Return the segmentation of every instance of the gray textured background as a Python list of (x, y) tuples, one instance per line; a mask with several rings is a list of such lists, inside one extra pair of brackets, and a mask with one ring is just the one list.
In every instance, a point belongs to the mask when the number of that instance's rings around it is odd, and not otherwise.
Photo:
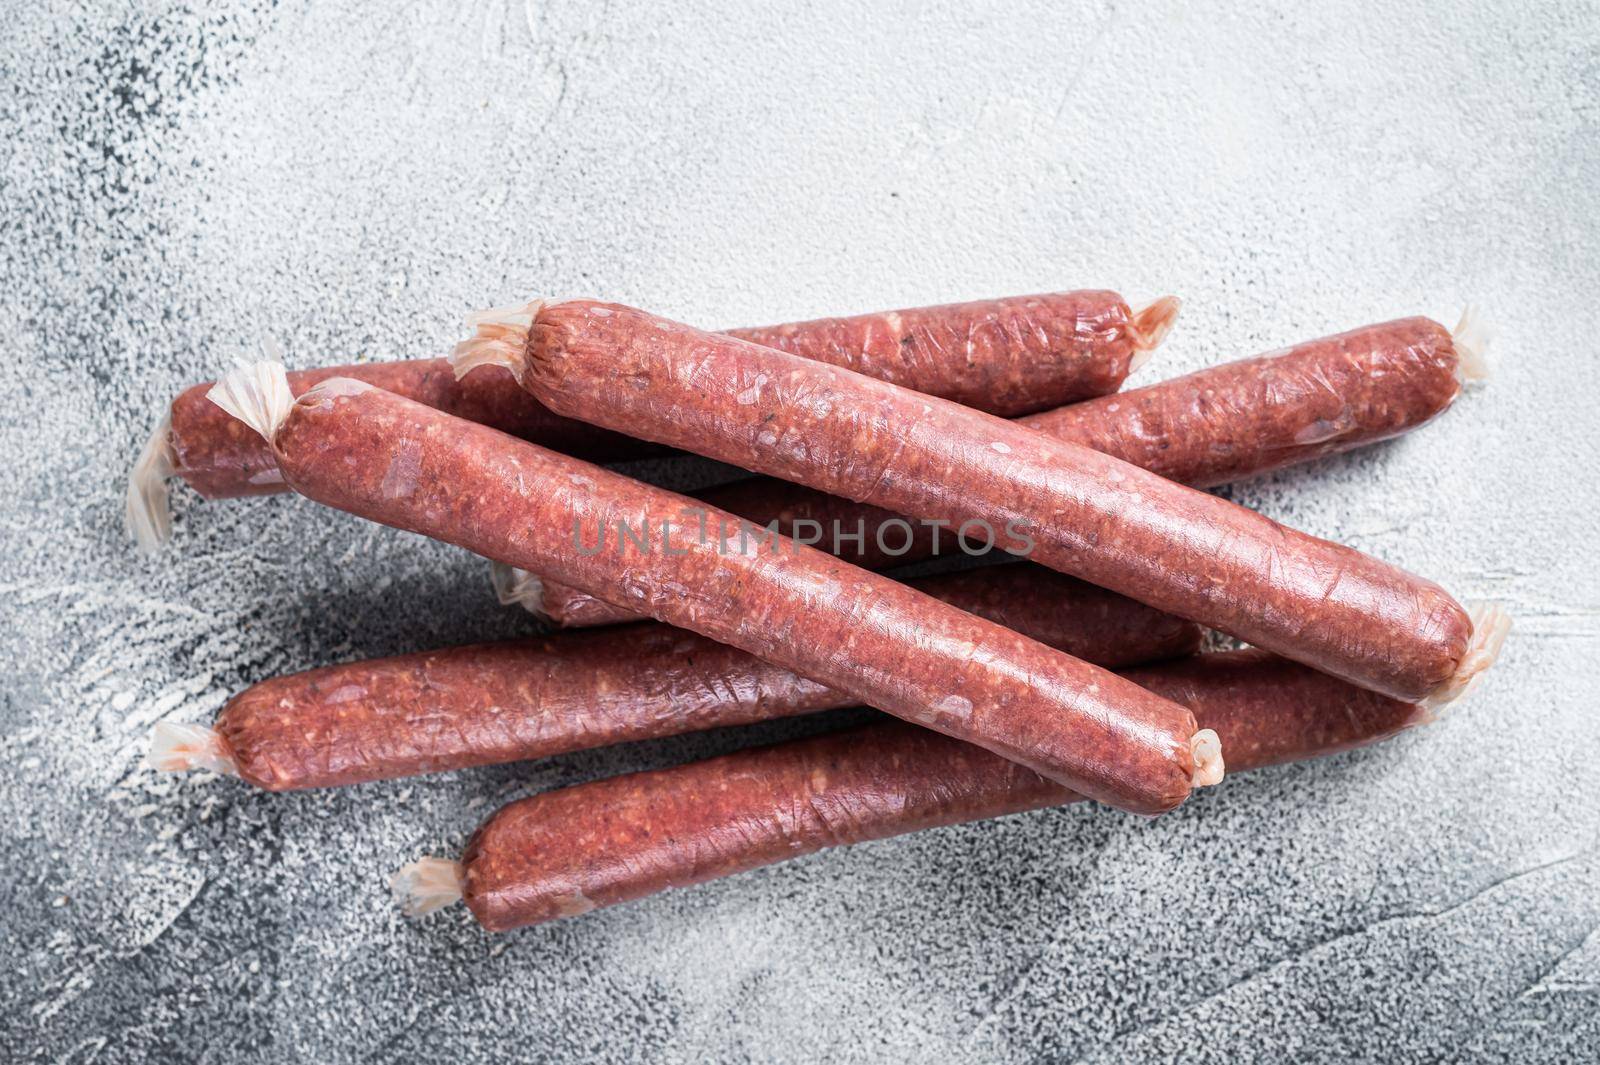
[[(1600, 647), (1595, 343), (1600, 317), (1600, 12), (1591, 4), (1168, 4), (784, 3), (740, 13), (711, 4), (342, 1), (308, 6), (10, 3), (0, 28), (0, 484), (4, 484), (0, 712), (0, 1059), (84, 1062), (590, 1058), (930, 1061), (1169, 1058), (1593, 1059), (1600, 1034), (1600, 782), (1594, 677)], [(264, 337), (282, 342), (293, 365), (444, 352), (468, 309), (539, 293), (611, 297), (712, 326), (1073, 286), (1186, 296), (1187, 314), (1142, 381), (1401, 313), (1452, 319), (1471, 300), (1498, 329), (1495, 381), (1412, 439), (1233, 489), (1235, 499), (1511, 607), (1519, 626), (1490, 682), (1445, 722), (1369, 752), (1232, 779), (1155, 824), (1090, 807), (1051, 811), (858, 847), (542, 928), (491, 939), (458, 910), (416, 923), (397, 916), (383, 883), (401, 861), (454, 850), (495, 805), (533, 791), (826, 726), (809, 721), (327, 794), (265, 796), (231, 781), (159, 778), (139, 765), (154, 720), (205, 720), (244, 683), (330, 661), (529, 630), (492, 603), (475, 559), (287, 498), (209, 505), (180, 490), (175, 545), (159, 560), (137, 558), (121, 531), (122, 478), (161, 405)]]

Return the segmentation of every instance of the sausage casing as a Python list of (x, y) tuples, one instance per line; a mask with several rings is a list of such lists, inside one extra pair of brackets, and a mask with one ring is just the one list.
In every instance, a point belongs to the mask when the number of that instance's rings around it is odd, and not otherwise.
[[(634, 458), (664, 452), (663, 448), (553, 413), (518, 387), (509, 373), (489, 366), (458, 381), (447, 359), (431, 359), (364, 364), (294, 372), (287, 375), (293, 395), (299, 396), (323, 381), (338, 378), (356, 379), (454, 415), (594, 461)], [(207, 399), (211, 382), (185, 389), (172, 403), (169, 433), (174, 472), (205, 498), (214, 499), (269, 494), (287, 490), (271, 450), (258, 434)]]
[(997, 546), (1396, 698), (1417, 701), (1453, 685), (1471, 644), (1474, 626), (1465, 609), (1437, 585), (1344, 546), (1298, 532), (1242, 507), (1175, 483), (1110, 456), (962, 406), (732, 338), (708, 333), (620, 305), (574, 300), (546, 305), (533, 321), (519, 378), (542, 401), (559, 412), (690, 450), (854, 500), (963, 527), (980, 523)]
[(1177, 312), (1175, 300), (1158, 304), (1144, 323), (1115, 292), (1089, 290), (980, 301), (727, 331), (728, 335), (814, 361), (829, 364), (1009, 418), (1117, 391), (1141, 352), (1155, 345)]
[(1452, 405), (1470, 371), (1447, 328), (1422, 316), (1371, 325), (1214, 367), (1127, 392), (1029, 416), (1021, 423), (1049, 435), (1094, 449), (1183, 484), (1208, 487), (1328, 456), (1397, 436), (1426, 423)]
[[(1460, 392), (1467, 370), (1448, 330), (1428, 318), (1412, 317), (1373, 325), (1020, 419), (1025, 426), (1088, 447), (1182, 483), (1205, 488), (1330, 455), (1396, 436), (1424, 424), (1448, 408)], [(816, 545), (858, 565), (882, 569), (957, 550), (954, 532), (776, 478), (754, 478), (696, 493), (696, 498), (762, 525), (773, 523), (787, 535), (820, 535)], [(629, 611), (546, 580), (529, 606), (563, 628), (610, 624), (636, 619)]]

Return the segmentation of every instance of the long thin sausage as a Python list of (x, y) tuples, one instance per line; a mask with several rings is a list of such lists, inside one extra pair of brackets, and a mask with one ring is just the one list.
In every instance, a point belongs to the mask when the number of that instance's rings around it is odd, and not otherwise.
[[(732, 648), (680, 629), (649, 623), (627, 628), (463, 647), (332, 666), (263, 681), (232, 697), (211, 728), (163, 723), (154, 731), (150, 764), (171, 771), (205, 768), (239, 776), (253, 785), (275, 791), (341, 785), (551, 756), (565, 752), (850, 706), (852, 698)], [(928, 595), (1082, 659), (1112, 668), (1192, 654), (1201, 644), (1198, 626), (1067, 577), (1018, 565), (1004, 565), (911, 582)]]
[(1466, 383), (1485, 379), (1484, 330), (1469, 312), (1452, 332), (1428, 317), (1410, 317), (1372, 325), (1211, 368), (1118, 395), (1103, 397), (1020, 419), (1030, 428), (1116, 457), (1174, 481), (1196, 487), (1209, 487), (1329, 456), (1400, 435), (1433, 420), (1453, 403)]
[[(1080, 797), (1026, 769), (966, 744), (896, 722), (887, 722), (656, 771), (635, 773), (535, 795), (501, 808), (475, 832), (459, 863), (429, 858), (405, 868), (394, 881), (407, 912), (421, 914), (462, 897), (483, 928), (498, 931), (559, 918), (726, 876), (827, 848), (1077, 801)], [(1233, 771), (1316, 757), (1372, 743), (1433, 718), (1425, 708), (1380, 696), (1256, 650), (1202, 656), (1124, 674), (1192, 709), (1199, 721), (1222, 735)]]
[(1398, 699), (1441, 701), (1458, 696), (1488, 663), (1479, 651), (1505, 621), (1496, 611), (1477, 631), (1467, 611), (1439, 586), (1346, 547), (1289, 529), (1259, 514), (1083, 447), (969, 408), (733, 338), (708, 333), (625, 306), (576, 299), (543, 306), (532, 322), (522, 360), (509, 366), (526, 388), (555, 411), (687, 449), (857, 501), (980, 530), (998, 546)]
[[(1372, 325), (1128, 391), (1025, 417), (1021, 424), (1137, 465), (1180, 483), (1205, 488), (1388, 439), (1422, 425), (1449, 408), (1466, 382), (1484, 377), (1478, 327), (1466, 315), (1453, 334), (1431, 319), (1414, 317)], [(693, 494), (706, 503), (814, 544), (858, 565), (882, 569), (961, 549), (954, 531), (774, 478), (752, 478)], [(517, 602), (559, 626), (580, 627), (637, 620), (634, 613), (533, 574), (501, 572), (496, 575), (503, 602)]]
[[(294, 400), (280, 365), (264, 363), (234, 371), (213, 390), (214, 399), (270, 440), (287, 484), (310, 498), (379, 522), (431, 536), (509, 565), (536, 569), (604, 598), (638, 603), (642, 611), (829, 686), (858, 701), (980, 745), (1098, 800), (1154, 815), (1181, 804), (1193, 786), (1220, 780), (1221, 756), (1213, 734), (1197, 730), (1190, 712), (1121, 678), (900, 584), (783, 538), (747, 539), (748, 525), (682, 497), (451, 416), (357, 381), (335, 378)], [(619, 534), (616, 551), (588, 549), (611, 529)], [(625, 529), (640, 537), (628, 549)]]
[[(1010, 417), (1113, 392), (1165, 335), (1177, 313), (1177, 302), (1166, 297), (1135, 313), (1113, 292), (1083, 291), (1004, 298), (727, 331), (753, 342), (773, 345), (801, 357), (835, 364)], [(130, 478), (127, 500), (128, 525), (143, 548), (153, 549), (170, 533), (166, 481), (177, 475), (207, 499), (268, 494), (286, 489), (264, 442), (207, 400), (208, 382), (180, 393), (146, 446)], [(430, 359), (334, 367), (289, 374), (290, 388), (295, 396), (335, 376), (353, 378), (565, 453), (598, 462), (641, 457), (662, 451), (648, 443), (553, 414), (503, 373), (485, 373), (459, 385), (446, 359)], [(522, 332), (516, 310), (471, 318), (479, 336), (459, 348), (462, 359), (491, 354)]]

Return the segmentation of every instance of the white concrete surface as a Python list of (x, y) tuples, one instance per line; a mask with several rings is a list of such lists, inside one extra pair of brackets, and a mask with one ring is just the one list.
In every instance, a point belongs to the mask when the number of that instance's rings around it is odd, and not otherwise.
[[(1593, 4), (843, 3), (338, 3), (12, 4), (0, 34), (0, 407), (0, 482), (5, 488), (0, 675), (0, 1058), (43, 1061), (668, 1060), (1593, 1059), (1600, 1034), (1600, 735), (1593, 679), (1600, 648), (1595, 344), (1600, 318), (1600, 12)], [(181, 491), (174, 549), (153, 562), (137, 558), (121, 532), (121, 481), (161, 404), (269, 336), (299, 365), (444, 352), (467, 309), (538, 293), (599, 295), (714, 326), (1076, 285), (1185, 296), (1186, 315), (1144, 380), (1390, 316), (1480, 308), (1498, 329), (1494, 381), (1428, 429), (1396, 444), (1232, 489), (1233, 498), (1512, 608), (1518, 628), (1489, 683), (1445, 722), (1369, 752), (1237, 778), (1155, 824), (1092, 808), (1052, 811), (865, 846), (495, 940), (458, 912), (415, 923), (397, 916), (382, 885), (400, 861), (457, 846), (491, 808), (523, 793), (826, 726), (803, 722), (329, 794), (262, 796), (229, 781), (160, 779), (138, 765), (152, 721), (206, 719), (240, 686), (287, 669), (528, 629), (492, 605), (473, 559), (286, 498), (208, 505)]]

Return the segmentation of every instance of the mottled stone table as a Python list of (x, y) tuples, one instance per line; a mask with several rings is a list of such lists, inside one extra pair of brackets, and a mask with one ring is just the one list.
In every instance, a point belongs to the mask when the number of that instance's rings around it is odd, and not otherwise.
[[(1390, 1060), (1594, 1058), (1600, 1031), (1600, 749), (1596, 338), (1600, 328), (1600, 18), (1593, 4), (924, 4), (360, 3), (10, 5), (0, 37), (0, 311), (4, 625), (0, 625), (0, 1059), (63, 1062), (498, 1060), (984, 1061), (1385, 1057)], [(474, 558), (284, 497), (210, 506), (180, 490), (175, 543), (152, 561), (136, 556), (120, 527), (123, 476), (166, 399), (270, 338), (298, 365), (444, 352), (468, 309), (536, 293), (602, 295), (714, 326), (1077, 285), (1184, 295), (1186, 315), (1141, 382), (1384, 317), (1421, 312), (1451, 320), (1469, 300), (1497, 327), (1494, 381), (1415, 437), (1231, 489), (1235, 499), (1511, 607), (1519, 623), (1498, 670), (1444, 722), (1371, 751), (1237, 778), (1156, 823), (1084, 806), (859, 846), (559, 924), (490, 939), (459, 910), (416, 922), (395, 913), (384, 880), (405, 859), (454, 849), (495, 805), (533, 791), (834, 726), (810, 720), (328, 794), (264, 796), (231, 781), (159, 778), (139, 763), (153, 721), (207, 719), (237, 687), (287, 669), (533, 629), (493, 604)], [(720, 475), (693, 464), (645, 471), (680, 486)]]

